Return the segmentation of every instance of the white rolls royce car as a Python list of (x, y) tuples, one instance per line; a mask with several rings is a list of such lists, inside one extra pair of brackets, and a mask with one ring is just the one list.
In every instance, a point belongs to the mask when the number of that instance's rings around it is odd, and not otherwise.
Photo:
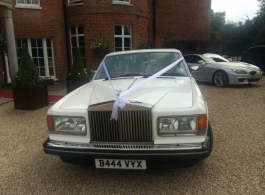
[[(94, 162), (97, 168), (122, 169), (146, 169), (150, 163), (159, 163), (198, 162), (210, 156), (213, 146), (213, 134), (209, 119), (207, 105), (197, 84), (191, 75), (188, 67), (180, 51), (173, 49), (151, 49), (149, 50), (135, 50), (108, 54), (104, 58), (91, 82), (82, 86), (64, 97), (51, 107), (47, 113), (47, 122), (49, 133), (49, 137), (43, 145), (45, 153), (59, 156), (62, 161), (69, 163), (79, 163)], [(199, 67), (191, 67), (191, 70), (195, 70)]]

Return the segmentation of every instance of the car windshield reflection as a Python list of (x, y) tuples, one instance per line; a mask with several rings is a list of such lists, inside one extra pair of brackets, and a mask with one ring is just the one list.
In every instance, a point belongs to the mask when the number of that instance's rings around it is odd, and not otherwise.
[[(181, 57), (178, 53), (170, 52), (145, 52), (143, 53), (137, 53), (125, 54), (111, 55), (105, 59), (105, 63), (111, 78), (121, 78), (128, 77), (141, 76), (146, 78), (154, 74), (176, 61)], [(169, 70), (161, 76), (188, 76), (188, 73), (182, 61), (179, 64)], [(104, 79), (109, 80), (104, 69), (103, 66), (101, 66), (95, 78), (96, 79)]]
[(206, 54), (202, 55), (213, 60), (216, 62), (228, 62), (230, 61), (226, 59), (219, 55), (215, 54), (213, 55)]

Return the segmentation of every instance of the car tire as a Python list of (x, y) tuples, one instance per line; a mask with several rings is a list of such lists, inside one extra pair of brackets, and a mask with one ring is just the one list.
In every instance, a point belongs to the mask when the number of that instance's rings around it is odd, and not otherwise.
[(220, 87), (224, 87), (228, 85), (229, 83), (229, 79), (227, 74), (225, 73), (227, 72), (222, 71), (218, 71), (214, 73), (213, 78), (213, 84), (214, 82), (215, 86)]

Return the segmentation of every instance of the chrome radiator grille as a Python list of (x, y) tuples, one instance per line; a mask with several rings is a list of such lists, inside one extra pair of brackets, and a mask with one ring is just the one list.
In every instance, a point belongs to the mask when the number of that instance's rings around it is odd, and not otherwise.
[(91, 141), (104, 142), (152, 142), (151, 109), (146, 110), (142, 110), (124, 111), (119, 111), (119, 120), (110, 120), (111, 115), (111, 111), (88, 111), (89, 122), (90, 124)]

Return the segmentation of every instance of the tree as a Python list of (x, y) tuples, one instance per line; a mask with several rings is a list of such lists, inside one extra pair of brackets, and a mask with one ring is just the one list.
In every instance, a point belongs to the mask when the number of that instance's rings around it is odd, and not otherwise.
[(84, 71), (84, 66), (81, 56), (79, 48), (75, 48), (73, 52), (73, 65), (71, 71), (71, 77), (74, 78), (84, 77), (87, 76), (85, 70)]
[(265, 44), (265, 24), (264, 26), (265, 22), (265, 0), (258, 0), (260, 3), (260, 8), (257, 14), (257, 17), (255, 19), (255, 26), (257, 31), (257, 35), (254, 42), (255, 45)]
[(216, 13), (211, 10), (211, 36), (210, 34), (211, 40), (214, 40), (221, 39), (221, 37), (220, 32), (223, 27), (225, 23), (225, 17), (226, 13), (224, 12), (216, 12)]
[(27, 46), (24, 43), (23, 45), (22, 53), (21, 58), (21, 60), (19, 64), (19, 68), (17, 73), (16, 84), (19, 86), (35, 86), (40, 84), (41, 82), (36, 66), (33, 61), (30, 55), (29, 55)]

